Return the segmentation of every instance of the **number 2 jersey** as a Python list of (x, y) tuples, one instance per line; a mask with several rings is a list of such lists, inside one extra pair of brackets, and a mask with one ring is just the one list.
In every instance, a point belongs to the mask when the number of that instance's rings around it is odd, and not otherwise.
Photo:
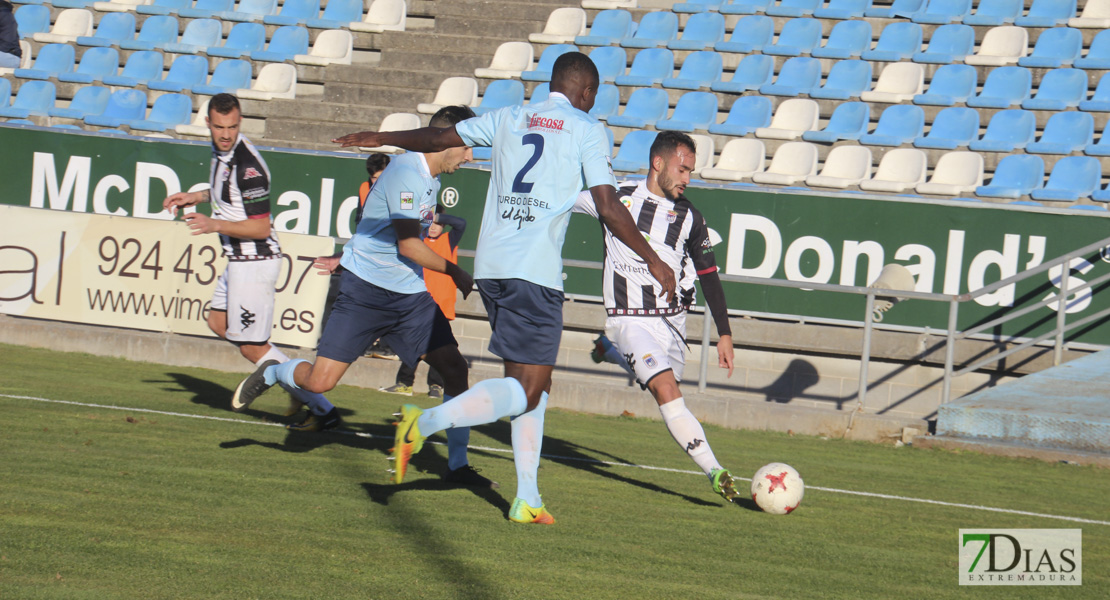
[[(258, 151), (246, 138), (240, 135), (235, 145), (226, 153), (221, 153), (214, 149), (210, 177), (213, 218), (233, 222), (239, 222), (251, 219), (270, 219), (270, 175), (267, 165)], [(279, 257), (282, 252), (271, 224), (269, 237), (262, 239), (247, 239), (218, 234), (227, 260), (247, 260)]]

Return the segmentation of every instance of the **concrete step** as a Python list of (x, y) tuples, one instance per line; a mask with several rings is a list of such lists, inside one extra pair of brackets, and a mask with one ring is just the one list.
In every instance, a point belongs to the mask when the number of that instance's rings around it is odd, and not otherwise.
[(438, 29), (434, 32), (407, 33), (387, 32), (382, 48), (394, 51), (409, 51), (430, 52), (433, 48), (439, 53), (456, 53), (479, 54), (492, 57), (501, 42), (484, 36), (461, 34), (450, 34), (439, 32)]
[(244, 100), (244, 113), (253, 117), (257, 117), (338, 123), (361, 124), (380, 121), (382, 111), (396, 112), (390, 105), (365, 101), (357, 103), (338, 103), (320, 100), (312, 101), (304, 101), (299, 98), (295, 100), (278, 100), (266, 102)]
[(444, 54), (439, 51), (418, 52), (414, 51), (398, 51), (386, 48), (382, 53), (382, 66), (388, 68), (406, 68), (418, 71), (438, 71), (472, 76), (475, 69), (489, 66), (491, 57), (487, 55), (463, 54)]
[(295, 147), (309, 147), (305, 144), (328, 145), (331, 150), (338, 150), (337, 145), (331, 144), (331, 140), (350, 133), (376, 129), (376, 125), (388, 114), (395, 111), (390, 108), (379, 108), (376, 118), (372, 116), (364, 122), (306, 120), (280, 117), (273, 117), (266, 120), (266, 139), (287, 140)]
[(435, 31), (447, 34), (470, 35), (485, 37), (506, 41), (515, 40), (526, 41), (529, 34), (542, 31), (545, 21), (529, 20), (514, 20), (510, 19), (494, 20), (477, 17), (443, 16), (436, 19)]
[(472, 17), (490, 20), (508, 19), (513, 20), (533, 20), (545, 23), (552, 10), (566, 3), (537, 3), (505, 2), (498, 0), (463, 0), (443, 3), (437, 7), (436, 16), (453, 16)]
[(351, 67), (343, 66), (341, 67), (329, 67), (331, 75), (329, 79), (329, 84), (338, 83), (371, 85), (378, 86), (406, 87), (420, 89), (430, 89), (435, 90), (444, 79), (453, 75), (451, 71), (430, 70), (426, 71), (408, 69), (377, 67), (379, 68)]
[(337, 103), (343, 105), (359, 107), (371, 105), (396, 108), (395, 112), (415, 112), (417, 103), (426, 102), (431, 102), (435, 95), (435, 89), (426, 89), (386, 86), (374, 86), (357, 84), (337, 83), (333, 83), (325, 85), (324, 101), (328, 103)]

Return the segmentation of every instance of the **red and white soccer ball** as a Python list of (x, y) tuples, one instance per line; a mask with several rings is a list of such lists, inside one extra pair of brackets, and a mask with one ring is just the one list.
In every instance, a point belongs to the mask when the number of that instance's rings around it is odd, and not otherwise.
[(752, 478), (751, 491), (752, 497), (756, 504), (764, 511), (768, 513), (781, 515), (790, 513), (798, 507), (804, 495), (804, 482), (796, 470), (792, 467), (783, 463), (771, 463), (760, 468)]

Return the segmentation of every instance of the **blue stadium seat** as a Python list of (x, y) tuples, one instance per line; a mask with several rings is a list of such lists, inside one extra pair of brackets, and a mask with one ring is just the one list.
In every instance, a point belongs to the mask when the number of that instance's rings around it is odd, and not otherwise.
[(925, 0), (896, 0), (889, 6), (880, 6), (867, 9), (864, 13), (864, 17), (883, 18), (909, 18), (921, 11), (925, 4)]
[(743, 136), (751, 134), (760, 127), (766, 127), (770, 124), (772, 116), (772, 104), (770, 99), (762, 96), (753, 95), (736, 98), (724, 122), (710, 125), (708, 130), (711, 134), (735, 136)]
[(231, 59), (220, 62), (213, 71), (208, 83), (202, 85), (194, 86), (191, 90), (193, 94), (215, 95), (221, 93), (235, 93), (236, 90), (250, 87), (252, 72), (251, 63), (241, 59)]
[(163, 47), (167, 44), (176, 42), (179, 28), (178, 20), (174, 16), (158, 15), (147, 17), (141, 27), (138, 37), (134, 40), (120, 41), (119, 48), (129, 50), (152, 50)]
[[(528, 103), (533, 104), (545, 101), (550, 96), (550, 86), (549, 82), (541, 82), (534, 87), (528, 98)], [(600, 100), (603, 90), (599, 89), (594, 107), (596, 108), (598, 99)], [(589, 114), (593, 114), (592, 108)]]
[(1059, 111), (1077, 107), (1081, 101), (1085, 100), (1088, 82), (1087, 74), (1084, 70), (1070, 68), (1052, 69), (1044, 74), (1035, 96), (1022, 102), (1021, 107), (1027, 110), (1042, 110)]
[(581, 46), (603, 46), (617, 44), (620, 40), (631, 36), (635, 30), (635, 24), (630, 13), (626, 10), (620, 9), (608, 9), (600, 12), (595, 16), (588, 34), (576, 37), (574, 43)]
[(828, 6), (823, 8), (820, 7), (813, 11), (813, 17), (824, 19), (844, 20), (851, 19), (859, 19), (863, 17), (866, 10), (870, 8), (872, 3), (871, 0), (830, 0)]
[(764, 95), (785, 96), (793, 97), (805, 93), (819, 85), (821, 77), (821, 62), (817, 59), (806, 57), (795, 57), (787, 60), (782, 66), (773, 84), (767, 84), (759, 87), (759, 93)]
[(1015, 25), (1025, 27), (1053, 27), (1065, 24), (1071, 18), (1076, 16), (1077, 0), (1033, 0), (1029, 10), (1026, 16), (1020, 16), (1015, 19)]
[(905, 22), (895, 22), (887, 25), (883, 28), (875, 48), (871, 50), (864, 51), (861, 56), (864, 60), (894, 62), (910, 59), (914, 53), (919, 51), (922, 43), (923, 33), (921, 26), (915, 23)]
[(790, 56), (797, 56), (810, 53), (820, 43), (822, 36), (822, 26), (819, 20), (811, 18), (796, 18), (788, 21), (783, 25), (778, 37), (773, 44), (764, 46), (762, 52), (769, 55)]
[(1107, 126), (1103, 130), (1098, 142), (1089, 145), (1085, 148), (1084, 153), (1090, 156), (1097, 156), (1101, 157), (1106, 156), (1110, 156), (1110, 132), (1110, 121), (1108, 121)]
[(1033, 112), (1017, 109), (999, 111), (993, 115), (982, 138), (969, 144), (969, 150), (980, 152), (1003, 152), (1008, 153), (1018, 150), (1024, 150), (1028, 144), (1034, 141), (1036, 129), (1036, 118)]
[(192, 102), (188, 95), (176, 93), (171, 93), (160, 96), (156, 99), (151, 109), (147, 119), (127, 121), (123, 123), (133, 130), (164, 132), (178, 125), (188, 123), (192, 113)]
[(222, 26), (219, 20), (207, 18), (193, 20), (188, 23), (179, 41), (165, 44), (162, 49), (167, 52), (187, 54), (194, 54), (205, 51), (210, 47), (217, 46), (222, 38)]
[(930, 64), (945, 64), (961, 62), (974, 51), (975, 39), (975, 31), (971, 26), (960, 24), (947, 24), (936, 28), (930, 38), (928, 47), (925, 51), (915, 53), (912, 58), (914, 62)]
[(553, 44), (544, 49), (535, 68), (521, 73), (520, 79), (524, 81), (550, 81), (553, 66), (557, 58), (563, 54), (570, 52), (575, 52), (578, 50), (576, 46), (569, 44)]
[(1035, 200), (1042, 201), (1053, 201), (1074, 202), (1080, 199), (1090, 197), (1099, 187), (1101, 176), (1101, 165), (1097, 158), (1085, 156), (1066, 156), (1057, 161), (1054, 166), (1047, 182), (1043, 188), (1031, 190), (1030, 196)]
[(0, 117), (24, 119), (31, 115), (40, 116), (47, 116), (49, 109), (53, 107), (56, 99), (56, 89), (53, 82), (32, 80), (24, 83), (20, 86), (15, 99), (9, 107), (0, 108)]
[(264, 25), (259, 23), (235, 23), (222, 45), (208, 48), (206, 54), (211, 57), (234, 58), (240, 58), (245, 54), (260, 50), (264, 47), (266, 36), (266, 29)]
[(1110, 184), (1108, 184), (1107, 188), (1096, 189), (1091, 196), (1093, 200), (1100, 202), (1110, 202)]
[(363, 0), (328, 0), (321, 17), (308, 19), (305, 23), (306, 27), (326, 29), (339, 29), (349, 27), (350, 23), (361, 21), (363, 14)]
[(0, 77), (0, 107), (5, 108), (9, 106), (11, 94), (11, 82), (6, 78)]
[(617, 77), (624, 74), (627, 66), (627, 56), (624, 49), (616, 46), (599, 46), (590, 51), (589, 56), (598, 69), (601, 83), (613, 83)]
[(82, 120), (87, 124), (102, 127), (118, 127), (128, 121), (139, 119), (146, 115), (147, 97), (142, 91), (130, 89), (116, 91), (111, 94), (105, 111), (100, 115), (87, 116)]
[(990, 184), (978, 187), (975, 192), (977, 196), (982, 197), (1016, 199), (1029, 194), (1043, 185), (1045, 171), (1044, 162), (1041, 157), (1033, 155), (1010, 155), (1002, 158), (996, 167)]
[(128, 59), (121, 74), (105, 76), (102, 80), (106, 85), (125, 87), (133, 87), (147, 83), (148, 81), (161, 78), (164, 64), (164, 58), (162, 53), (154, 51), (139, 51), (132, 54)]
[(724, 40), (725, 30), (725, 18), (717, 12), (703, 12), (690, 16), (679, 39), (668, 42), (667, 47), (673, 50), (681, 50), (698, 51), (713, 47), (718, 42)]
[(967, 25), (980, 26), (996, 26), (1013, 24), (1014, 20), (1023, 13), (1024, 5), (1024, 0), (980, 0), (974, 14), (969, 14), (963, 18), (963, 23)]
[(1025, 67), (1053, 68), (1070, 65), (1080, 56), (1083, 44), (1082, 33), (1077, 29), (1065, 27), (1050, 28), (1041, 33), (1036, 42), (1032, 54), (1018, 59), (1018, 65)]
[(1110, 69), (1110, 29), (1105, 29), (1096, 34), (1091, 43), (1085, 56), (1074, 60), (1073, 66), (1077, 68), (1088, 69)]
[(292, 60), (297, 54), (307, 54), (309, 46), (309, 36), (308, 31), (305, 27), (295, 26), (281, 26), (274, 32), (265, 50), (252, 51), (248, 54), (251, 61), (282, 62)]
[(762, 13), (771, 5), (771, 0), (734, 0), (731, 2), (720, 6), (718, 10), (722, 15), (750, 15)]
[(85, 86), (77, 90), (67, 108), (52, 107), (48, 111), (49, 116), (54, 117), (75, 119), (80, 120), (87, 116), (93, 116), (102, 114), (106, 108), (111, 92), (109, 88), (101, 86)]
[(672, 40), (676, 39), (678, 30), (678, 19), (675, 13), (668, 11), (658, 11), (645, 14), (641, 19), (632, 36), (621, 39), (618, 45), (628, 48), (645, 48), (662, 47)]
[(673, 12), (681, 14), (686, 13), (702, 13), (716, 11), (728, 0), (693, 0), (688, 2), (675, 3), (672, 7)]
[(689, 133), (698, 130), (707, 130), (711, 125), (715, 124), (718, 110), (718, 99), (715, 93), (708, 92), (689, 92), (680, 97), (670, 118), (657, 121), (654, 127), (658, 130), (668, 130), (685, 132)]
[(975, 68), (969, 65), (961, 64), (952, 64), (939, 67), (934, 74), (926, 93), (917, 95), (913, 99), (913, 104), (924, 105), (951, 106), (958, 103), (963, 103), (974, 94), (977, 86), (977, 73)]
[(94, 47), (85, 51), (75, 72), (59, 74), (57, 77), (60, 82), (83, 83), (90, 83), (100, 80), (104, 77), (116, 74), (119, 67), (119, 52), (114, 48)]
[(593, 108), (589, 112), (590, 115), (600, 120), (606, 120), (611, 116), (617, 113), (620, 103), (620, 97), (619, 90), (615, 85), (604, 83), (600, 85)]
[(164, 79), (148, 81), (147, 87), (152, 90), (171, 92), (182, 92), (206, 83), (208, 72), (208, 60), (202, 57), (190, 55), (182, 55), (175, 59)]
[(894, 105), (885, 109), (880, 115), (878, 123), (874, 132), (860, 136), (859, 142), (864, 145), (885, 146), (899, 146), (909, 143), (922, 135), (924, 128), (924, 112), (919, 106), (909, 105)]
[(264, 16), (262, 20), (264, 24), (273, 25), (303, 25), (310, 19), (317, 18), (320, 14), (320, 0), (285, 0), (279, 13)]
[(93, 36), (79, 36), (76, 40), (77, 45), (86, 46), (107, 47), (116, 45), (122, 41), (134, 39), (136, 28), (135, 15), (129, 12), (110, 12), (102, 16)]
[(474, 112), (479, 115), (507, 106), (523, 105), (525, 96), (523, 84), (519, 81), (507, 79), (492, 80), (484, 91), (479, 106), (473, 108)]
[(51, 16), (50, 9), (43, 5), (25, 5), (18, 8), (15, 12), (15, 17), (18, 33), (21, 38), (31, 38), (34, 33), (45, 33), (49, 32), (51, 24)]
[(277, 0), (240, 0), (237, 10), (224, 12), (219, 14), (220, 18), (226, 21), (235, 21), (239, 22), (248, 21), (261, 21), (263, 17), (273, 15), (277, 13)]
[(744, 16), (738, 21), (729, 40), (718, 42), (713, 48), (719, 52), (728, 52), (746, 54), (762, 50), (765, 45), (770, 44), (774, 34), (774, 22), (771, 18), (761, 15)]
[(149, 5), (140, 5), (135, 8), (135, 11), (140, 14), (157, 15), (164, 15), (177, 14), (180, 10), (190, 8), (193, 4), (193, 0), (154, 0)]
[(846, 102), (838, 105), (834, 110), (827, 124), (824, 129), (815, 131), (807, 131), (802, 134), (802, 139), (806, 141), (825, 143), (834, 143), (841, 140), (858, 141), (860, 137), (866, 134), (870, 120), (870, 108), (868, 104), (863, 102)]
[(211, 18), (217, 16), (218, 14), (232, 10), (234, 4), (234, 0), (196, 0), (195, 6), (178, 9), (177, 13), (180, 17), (192, 19), (201, 18)]
[(920, 148), (951, 150), (967, 145), (978, 138), (980, 120), (978, 110), (962, 107), (951, 107), (940, 110), (934, 118), (928, 133), (915, 139), (913, 145)]
[(740, 62), (729, 81), (719, 81), (712, 84), (711, 90), (716, 92), (735, 93), (739, 94), (747, 91), (758, 90), (762, 86), (771, 82), (774, 74), (774, 59), (770, 56), (759, 54), (753, 54), (744, 57)]
[(871, 25), (867, 22), (862, 20), (846, 20), (835, 25), (831, 31), (828, 38), (823, 46), (812, 49), (811, 54), (815, 58), (846, 59), (860, 57), (862, 53), (870, 48), (872, 33)]
[(1069, 154), (1082, 150), (1093, 142), (1094, 124), (1093, 117), (1089, 113), (1074, 111), (1053, 113), (1046, 124), (1041, 136), (1037, 141), (1026, 146), (1025, 152), (1035, 154)]
[(636, 54), (632, 64), (627, 75), (618, 76), (615, 80), (617, 86), (649, 86), (661, 84), (664, 78), (670, 77), (674, 70), (674, 56), (671, 50), (664, 48), (651, 48), (642, 50)]
[(915, 14), (912, 18), (915, 23), (934, 24), (944, 24), (962, 21), (970, 13), (972, 6), (971, 0), (929, 0), (924, 10)]
[(15, 69), (14, 76), (18, 78), (46, 80), (73, 71), (75, 62), (75, 51), (73, 46), (66, 44), (46, 44), (39, 49), (31, 69)]
[(822, 87), (812, 89), (808, 92), (811, 98), (842, 100), (859, 97), (862, 92), (870, 89), (872, 81), (872, 68), (870, 62), (861, 60), (844, 60), (834, 63)]
[(980, 92), (966, 101), (968, 106), (978, 108), (1007, 108), (1019, 105), (1024, 100), (1030, 97), (1032, 78), (1031, 72), (1027, 68), (1016, 66), (1006, 66), (995, 68), (989, 72)]
[(1091, 112), (1110, 112), (1110, 73), (1106, 73), (1100, 78), (1095, 91), (1090, 100), (1081, 101), (1078, 106), (1079, 110)]
[(780, 0), (768, 6), (764, 12), (767, 16), (788, 17), (800, 17), (812, 15), (815, 9), (821, 6), (823, 0)]
[(673, 78), (664, 78), (661, 85), (665, 88), (695, 90), (703, 88), (708, 89), (714, 83), (721, 80), (722, 72), (722, 55), (715, 51), (696, 51), (687, 56), (683, 63), (677, 76)]
[(80, 9), (91, 8), (91, 6), (95, 0), (53, 0), (49, 3), (56, 8), (75, 8)]
[(607, 123), (611, 126), (626, 127), (638, 129), (653, 125), (659, 120), (665, 117), (668, 109), (668, 95), (666, 91), (658, 88), (638, 88), (631, 94), (622, 112), (618, 115), (609, 116)]
[(647, 169), (649, 158), (649, 150), (657, 135), (656, 131), (636, 130), (628, 133), (622, 141), (616, 157), (612, 161), (613, 170), (623, 172), (634, 172)]

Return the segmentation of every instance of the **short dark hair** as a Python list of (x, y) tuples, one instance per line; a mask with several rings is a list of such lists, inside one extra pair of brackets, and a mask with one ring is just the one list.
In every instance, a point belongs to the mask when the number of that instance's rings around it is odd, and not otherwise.
[(373, 153), (366, 159), (366, 167), (368, 175), (372, 177), (374, 174), (384, 170), (391, 160), (390, 156), (382, 153)]
[(696, 144), (690, 136), (684, 133), (676, 131), (663, 131), (658, 133), (650, 148), (649, 155), (652, 159), (657, 156), (666, 157), (673, 154), (680, 145), (686, 147), (692, 152), (696, 152)]
[(226, 115), (235, 110), (241, 110), (239, 101), (234, 95), (227, 93), (218, 93), (209, 101), (208, 112), (209, 116), (213, 112)]
[(573, 77), (575, 75), (581, 75), (587, 78), (586, 83), (592, 82), (597, 83), (600, 79), (599, 73), (595, 64), (586, 54), (579, 52), (568, 52), (559, 56), (553, 65), (551, 79), (552, 89), (563, 89), (564, 79)]
[(472, 118), (476, 116), (474, 112), (470, 107), (461, 105), (453, 105), (440, 108), (431, 118), (429, 122), (429, 127), (449, 127), (467, 119)]

